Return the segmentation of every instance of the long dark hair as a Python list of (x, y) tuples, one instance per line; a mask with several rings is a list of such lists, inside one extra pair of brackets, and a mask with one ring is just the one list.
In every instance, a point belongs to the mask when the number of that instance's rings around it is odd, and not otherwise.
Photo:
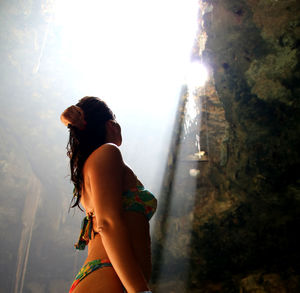
[(69, 141), (67, 145), (67, 155), (70, 159), (71, 181), (74, 183), (73, 196), (71, 203), (72, 208), (77, 206), (80, 208), (79, 204), (80, 202), (81, 194), (83, 183), (83, 167), (86, 160), (92, 152), (105, 143), (106, 137), (106, 129), (105, 125), (108, 120), (114, 119), (114, 115), (110, 109), (104, 101), (96, 97), (87, 96), (79, 100), (79, 101), (76, 105), (84, 111), (84, 119), (86, 123), (84, 129), (80, 129), (72, 124), (73, 123), (68, 124), (69, 132)]

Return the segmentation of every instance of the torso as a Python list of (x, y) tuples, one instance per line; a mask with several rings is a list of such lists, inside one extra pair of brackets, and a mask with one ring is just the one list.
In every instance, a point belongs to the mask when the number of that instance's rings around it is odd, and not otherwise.
[[(124, 211), (124, 219), (126, 223), (134, 253), (137, 259), (140, 264), (146, 278), (149, 279), (151, 272), (151, 251), (150, 242), (149, 223), (146, 217), (140, 213), (129, 211)], [(89, 242), (88, 247), (88, 255), (85, 263), (95, 259), (107, 259), (108, 257), (101, 240), (101, 236), (97, 233), (95, 233)], [(142, 185), (141, 183), (131, 169), (125, 164), (123, 166), (123, 183), (122, 190), (124, 192), (136, 186), (137, 184)], [(93, 207), (90, 200), (90, 196), (91, 190), (88, 178), (84, 178), (84, 185), (81, 199), (81, 203), (87, 214), (93, 214)], [(85, 174), (85, 170), (89, 166), (87, 161), (83, 170), (83, 174)], [(94, 231), (97, 232), (94, 225)], [(95, 219), (92, 223), (96, 223)]]

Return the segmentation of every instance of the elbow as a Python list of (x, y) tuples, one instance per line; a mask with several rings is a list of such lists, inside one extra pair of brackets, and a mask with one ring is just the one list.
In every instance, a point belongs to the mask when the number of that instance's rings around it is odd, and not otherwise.
[(97, 222), (97, 230), (101, 236), (105, 235), (116, 229), (121, 228), (124, 223), (124, 222), (121, 217), (117, 216), (115, 217), (108, 217), (102, 218), (98, 221)]
[(97, 231), (98, 231), (100, 235), (102, 235), (106, 233), (106, 231), (109, 231), (112, 225), (110, 220), (106, 219), (101, 219), (98, 223), (97, 227)]

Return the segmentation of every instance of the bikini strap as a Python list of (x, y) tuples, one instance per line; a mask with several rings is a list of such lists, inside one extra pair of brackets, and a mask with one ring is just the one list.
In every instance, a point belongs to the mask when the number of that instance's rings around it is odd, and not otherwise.
[(91, 239), (92, 235), (93, 224), (92, 221), (92, 215), (90, 215), (88, 214), (82, 221), (81, 230), (79, 238), (76, 244), (74, 245), (76, 249), (80, 250), (84, 250), (86, 245), (88, 244), (90, 239)]

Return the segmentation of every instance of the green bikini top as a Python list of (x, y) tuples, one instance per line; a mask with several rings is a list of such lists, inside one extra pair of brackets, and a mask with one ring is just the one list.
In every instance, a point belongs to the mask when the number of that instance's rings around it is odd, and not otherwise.
[(145, 215), (149, 222), (156, 210), (157, 206), (157, 201), (154, 195), (143, 187), (142, 185), (137, 185), (137, 186), (128, 190), (123, 193), (123, 207), (125, 211), (133, 211), (141, 213)]
[[(132, 188), (127, 191), (123, 192), (122, 197), (123, 195), (123, 209), (126, 211), (132, 211), (142, 213), (149, 221), (152, 217), (156, 210), (157, 206), (157, 201), (154, 195), (143, 187), (142, 185), (137, 185), (136, 187)], [(85, 216), (82, 222), (81, 231), (78, 242), (74, 245), (76, 249), (83, 250), (88, 243), (92, 236), (93, 225), (92, 222), (93, 214)]]

